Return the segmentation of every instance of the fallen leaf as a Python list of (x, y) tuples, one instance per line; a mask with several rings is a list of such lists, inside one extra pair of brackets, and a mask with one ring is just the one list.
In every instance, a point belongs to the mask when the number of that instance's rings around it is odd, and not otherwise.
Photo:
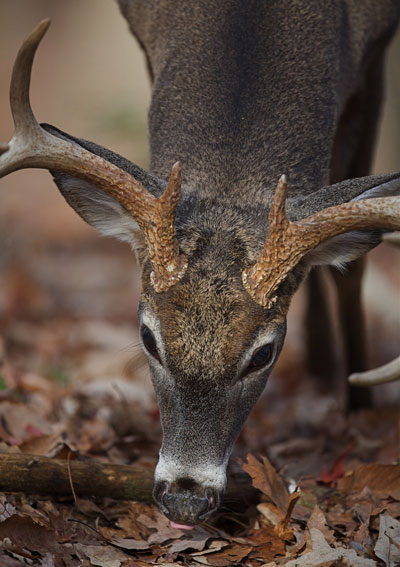
[(364, 487), (368, 486), (370, 490), (376, 492), (383, 497), (391, 497), (400, 502), (400, 464), (363, 464), (351, 473), (347, 475), (339, 481), (338, 486), (339, 489), (346, 492), (356, 492), (361, 491)]
[(335, 541), (333, 529), (332, 531), (327, 525), (326, 519), (324, 514), (320, 508), (316, 505), (313, 510), (311, 515), (307, 522), (307, 527), (310, 531), (313, 527), (314, 528), (318, 529), (324, 536), (328, 543), (331, 544)]
[(295, 539), (293, 531), (289, 526), (293, 512), (295, 506), (301, 495), (299, 491), (297, 491), (292, 493), (289, 497), (286, 510), (285, 515), (283, 519), (279, 521), (275, 529), (276, 533), (282, 540), (294, 543)]
[(343, 559), (348, 560), (350, 567), (377, 567), (376, 561), (358, 556), (355, 551), (346, 549), (342, 547), (334, 548), (330, 547), (320, 530), (311, 527), (310, 531), (312, 546), (312, 551), (307, 553), (296, 559), (291, 560), (286, 563), (286, 567), (331, 567), (333, 563)]
[(219, 551), (230, 544), (226, 541), (220, 540), (215, 540), (210, 543), (210, 544), (208, 548), (201, 551), (199, 551), (191, 553), (192, 558), (193, 557), (197, 557), (205, 555)]
[(175, 541), (171, 546), (168, 551), (169, 554), (178, 553), (188, 550), (192, 549), (198, 551), (203, 551), (206, 545), (211, 536), (212, 538), (211, 534), (200, 528), (196, 527), (190, 534), (186, 534), (184, 538)]
[(207, 556), (207, 560), (208, 564), (217, 567), (230, 567), (238, 563), (244, 559), (253, 550), (253, 546), (245, 546), (238, 544), (232, 544), (221, 551)]
[(15, 514), (0, 523), (0, 540), (8, 538), (13, 545), (40, 553), (46, 551), (59, 551), (60, 546), (57, 542), (55, 532), (43, 526), (36, 524), (31, 518)]
[(386, 567), (397, 567), (400, 563), (400, 522), (395, 519), (385, 512), (379, 516), (380, 519), (379, 534), (374, 550), (376, 556), (380, 558), (385, 563)]
[(242, 469), (250, 475), (252, 479), (253, 486), (261, 491), (274, 504), (284, 515), (286, 511), (289, 498), (289, 493), (284, 480), (281, 475), (278, 474), (273, 466), (267, 458), (268, 457), (261, 457), (262, 463), (252, 455), (248, 453), (247, 458), (247, 463), (242, 464)]
[(332, 465), (329, 469), (324, 465), (319, 477), (317, 479), (317, 483), (333, 486), (338, 480), (344, 476), (345, 472), (344, 466), (345, 460), (354, 447), (354, 441), (342, 452), (336, 457)]
[(66, 447), (63, 437), (64, 429), (58, 426), (56, 432), (49, 435), (40, 435), (33, 437), (29, 440), (21, 444), (20, 448), (23, 453), (46, 456), (54, 458)]
[(264, 528), (257, 530), (251, 530), (250, 534), (243, 539), (254, 546), (253, 549), (249, 555), (249, 560), (266, 561), (271, 561), (277, 556), (285, 556), (285, 545), (281, 538), (276, 533), (276, 529), (272, 528)]
[(118, 538), (114, 537), (108, 542), (113, 545), (123, 549), (132, 550), (145, 550), (150, 548), (151, 544), (143, 540), (138, 540), (131, 538)]
[(147, 527), (155, 530), (155, 532), (149, 535), (147, 539), (148, 543), (153, 544), (163, 544), (170, 540), (178, 539), (182, 537), (183, 532), (181, 530), (171, 527), (170, 522), (165, 516), (156, 510), (155, 511), (155, 520), (145, 515), (140, 515), (136, 520)]
[(257, 505), (257, 510), (262, 514), (269, 524), (275, 526), (284, 518), (283, 514), (273, 503), (267, 502), (263, 502)]
[(100, 545), (85, 545), (77, 543), (73, 547), (79, 558), (84, 559), (89, 558), (91, 564), (100, 567), (120, 567), (122, 562), (126, 560), (127, 556), (121, 551), (110, 546)]

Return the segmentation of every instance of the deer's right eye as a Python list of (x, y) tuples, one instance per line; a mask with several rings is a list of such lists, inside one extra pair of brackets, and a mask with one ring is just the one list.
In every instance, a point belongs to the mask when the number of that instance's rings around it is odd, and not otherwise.
[(161, 360), (158, 351), (155, 338), (153, 334), (147, 326), (143, 325), (141, 332), (142, 341), (144, 346), (150, 355), (157, 359), (161, 364)]

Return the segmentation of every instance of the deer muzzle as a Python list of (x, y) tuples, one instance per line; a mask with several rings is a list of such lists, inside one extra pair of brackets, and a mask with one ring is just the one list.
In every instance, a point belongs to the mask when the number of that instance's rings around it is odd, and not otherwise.
[(177, 463), (161, 456), (156, 469), (153, 496), (155, 501), (165, 515), (170, 519), (173, 524), (186, 528), (204, 521), (220, 506), (226, 483), (226, 465), (216, 466), (206, 463), (202, 466), (186, 470)]

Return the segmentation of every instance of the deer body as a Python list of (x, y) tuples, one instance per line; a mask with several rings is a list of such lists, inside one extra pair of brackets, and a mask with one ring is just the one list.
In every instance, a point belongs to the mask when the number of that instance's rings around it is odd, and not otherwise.
[[(392, 196), (400, 191), (400, 173), (344, 181), (368, 135), (374, 130), (376, 113), (364, 100), (380, 100), (380, 83), (372, 84), (371, 77), (380, 72), (384, 49), (394, 30), (399, 11), (395, 2), (301, 2), (290, 0), (263, 2), (232, 0), (195, 2), (118, 0), (122, 11), (145, 51), (153, 86), (150, 116), (151, 174), (107, 150), (43, 124), (45, 135), (105, 158), (104, 171), (76, 173), (69, 163), (33, 166), (50, 168), (61, 193), (80, 215), (104, 234), (116, 236), (131, 243), (142, 267), (142, 289), (139, 311), (142, 337), (160, 409), (164, 437), (155, 477), (155, 498), (162, 510), (174, 521), (191, 525), (208, 517), (220, 503), (226, 480), (226, 467), (235, 438), (263, 389), (283, 345), (286, 328), (286, 315), (292, 295), (313, 264), (340, 265), (362, 254), (378, 243), (377, 233), (344, 228), (349, 212), (355, 229), (400, 228), (400, 205), (398, 200), (371, 199), (358, 205), (360, 199)], [(107, 191), (118, 175), (109, 163), (128, 173), (157, 199), (164, 194), (171, 167), (177, 159), (183, 165), (183, 181), (179, 199), (172, 197), (176, 212), (163, 230), (151, 214), (137, 219), (134, 209), (117, 190)], [(315, 212), (344, 203), (343, 216), (328, 213), (330, 229), (315, 229), (316, 222), (324, 222)], [(171, 262), (158, 267), (154, 240), (162, 251), (171, 239)], [(307, 242), (312, 232), (314, 241), (296, 256), (291, 250), (290, 237)], [(367, 91), (359, 110), (346, 117), (347, 108), (354, 96)], [(274, 198), (275, 183), (282, 174), (288, 175), (289, 187), (285, 216), (285, 179), (281, 180)], [(175, 167), (167, 189), (171, 195), (179, 183), (179, 172)], [(275, 276), (276, 283), (266, 287), (264, 280)], [(365, 207), (365, 221), (358, 219)]]

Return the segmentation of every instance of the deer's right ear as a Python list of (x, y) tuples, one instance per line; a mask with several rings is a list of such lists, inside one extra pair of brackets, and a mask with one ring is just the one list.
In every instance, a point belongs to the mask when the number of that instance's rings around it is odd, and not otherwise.
[[(322, 243), (307, 254), (306, 259), (309, 266), (322, 265), (331, 265), (341, 269), (349, 262), (358, 258), (368, 252), (381, 242), (382, 229), (356, 230), (337, 235)], [(317, 211), (323, 198), (327, 205), (331, 204), (328, 199), (340, 199), (344, 202), (359, 201), (377, 198), (392, 197), (400, 195), (400, 173), (370, 176), (356, 179), (347, 180), (330, 187), (323, 189), (309, 198), (310, 206), (314, 206)], [(326, 194), (330, 191), (332, 196)]]
[[(139, 252), (146, 249), (143, 235), (136, 221), (116, 200), (93, 184), (67, 174), (51, 171), (54, 181), (67, 202), (85, 221), (103, 235), (112, 236), (129, 243), (135, 251)], [(109, 161), (129, 173), (138, 180), (156, 197), (162, 194), (166, 183), (156, 178), (117, 154), (92, 142), (75, 138), (47, 124), (41, 124), (42, 128), (56, 136), (77, 144)]]

